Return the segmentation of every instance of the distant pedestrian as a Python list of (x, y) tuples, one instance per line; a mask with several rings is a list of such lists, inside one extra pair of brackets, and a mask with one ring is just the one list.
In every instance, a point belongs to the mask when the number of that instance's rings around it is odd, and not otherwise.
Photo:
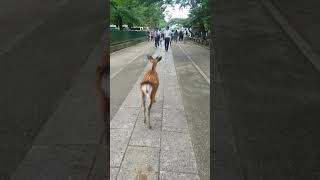
[(155, 47), (157, 48), (159, 46), (159, 42), (161, 37), (161, 34), (158, 28), (157, 28), (155, 32)]
[(171, 32), (170, 42), (170, 46), (171, 48), (171, 44), (173, 37), (174, 39), (174, 34), (171, 30), (170, 32)]
[(160, 32), (160, 37), (159, 42), (161, 49), (162, 47), (162, 42), (164, 38), (164, 36), (163, 32)]
[(181, 29), (179, 32), (179, 41), (182, 41), (183, 39), (183, 33)]
[(150, 32), (148, 31), (146, 31), (146, 37), (149, 43), (150, 39)]
[(160, 33), (161, 34), (160, 39), (160, 45), (162, 49), (162, 43), (164, 40), (164, 30), (161, 30)]
[(178, 31), (176, 30), (175, 29), (174, 36), (176, 42), (177, 44), (178, 36)]
[(168, 51), (169, 43), (171, 39), (171, 30), (170, 32), (169, 27), (168, 25), (165, 31), (164, 29), (164, 33), (165, 45), (165, 50)]
[(186, 36), (187, 34), (185, 33), (187, 33), (185, 29), (183, 31), (183, 43), (185, 43)]
[(154, 31), (151, 31), (150, 34), (151, 41), (153, 41), (154, 37)]

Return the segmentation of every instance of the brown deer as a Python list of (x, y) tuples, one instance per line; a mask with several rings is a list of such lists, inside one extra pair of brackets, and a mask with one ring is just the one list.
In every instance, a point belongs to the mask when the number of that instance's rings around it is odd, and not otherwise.
[[(143, 79), (140, 85), (141, 95), (142, 99), (142, 103), (144, 114), (144, 123), (147, 123), (148, 128), (151, 129), (150, 118), (150, 111), (153, 103), (155, 103), (155, 98), (156, 94), (159, 84), (159, 79), (156, 70), (157, 63), (162, 59), (162, 56), (154, 58), (153, 57), (148, 55), (147, 58), (152, 65), (152, 68), (145, 74)], [(146, 109), (147, 111), (147, 117), (146, 114)]]

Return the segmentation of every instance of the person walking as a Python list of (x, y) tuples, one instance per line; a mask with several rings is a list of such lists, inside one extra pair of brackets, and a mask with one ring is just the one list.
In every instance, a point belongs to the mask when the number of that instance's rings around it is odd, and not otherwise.
[(183, 37), (183, 33), (181, 29), (179, 32), (179, 41), (182, 41)]
[(146, 31), (146, 37), (149, 43), (150, 39), (150, 31), (148, 31), (150, 30)]
[(164, 36), (163, 31), (160, 31), (160, 35), (159, 42), (160, 45), (159, 45), (162, 49), (162, 42), (164, 38)]
[(156, 28), (155, 35), (155, 47), (157, 48), (159, 45), (160, 38), (161, 34), (158, 28)]
[(165, 50), (168, 51), (169, 44), (171, 37), (171, 31), (169, 29), (169, 25), (168, 27), (167, 25), (166, 30), (164, 30), (164, 34), (165, 44)]
[(170, 46), (171, 48), (171, 43), (174, 37), (174, 33), (170, 30), (171, 34), (170, 39)]
[(183, 43), (185, 43), (186, 36), (186, 32), (187, 33), (185, 29), (183, 29), (183, 36), (182, 40), (183, 38)]
[(176, 42), (177, 44), (178, 36), (178, 31), (176, 30), (175, 29), (174, 36)]
[(154, 37), (155, 31), (151, 31), (150, 35), (151, 33), (151, 41), (155, 40), (154, 39)]

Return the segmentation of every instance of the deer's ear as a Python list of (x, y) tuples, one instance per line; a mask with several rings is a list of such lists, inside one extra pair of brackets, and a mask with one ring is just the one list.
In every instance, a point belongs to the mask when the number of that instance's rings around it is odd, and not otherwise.
[(149, 55), (147, 55), (147, 59), (149, 60), (153, 59), (153, 57)]
[(162, 57), (161, 55), (159, 58), (159, 55), (156, 59), (159, 61), (161, 61)]

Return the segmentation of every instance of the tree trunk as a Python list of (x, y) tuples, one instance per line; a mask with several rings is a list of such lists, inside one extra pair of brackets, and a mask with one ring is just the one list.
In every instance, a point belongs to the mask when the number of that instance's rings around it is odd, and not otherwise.
[(206, 38), (206, 34), (205, 27), (203, 21), (200, 21), (199, 26), (202, 37), (202, 39), (205, 39)]
[(128, 27), (130, 30), (133, 26), (133, 23), (128, 23)]
[(118, 19), (118, 23), (121, 31), (122, 30), (123, 30), (122, 24), (123, 25), (122, 17), (119, 17)]

